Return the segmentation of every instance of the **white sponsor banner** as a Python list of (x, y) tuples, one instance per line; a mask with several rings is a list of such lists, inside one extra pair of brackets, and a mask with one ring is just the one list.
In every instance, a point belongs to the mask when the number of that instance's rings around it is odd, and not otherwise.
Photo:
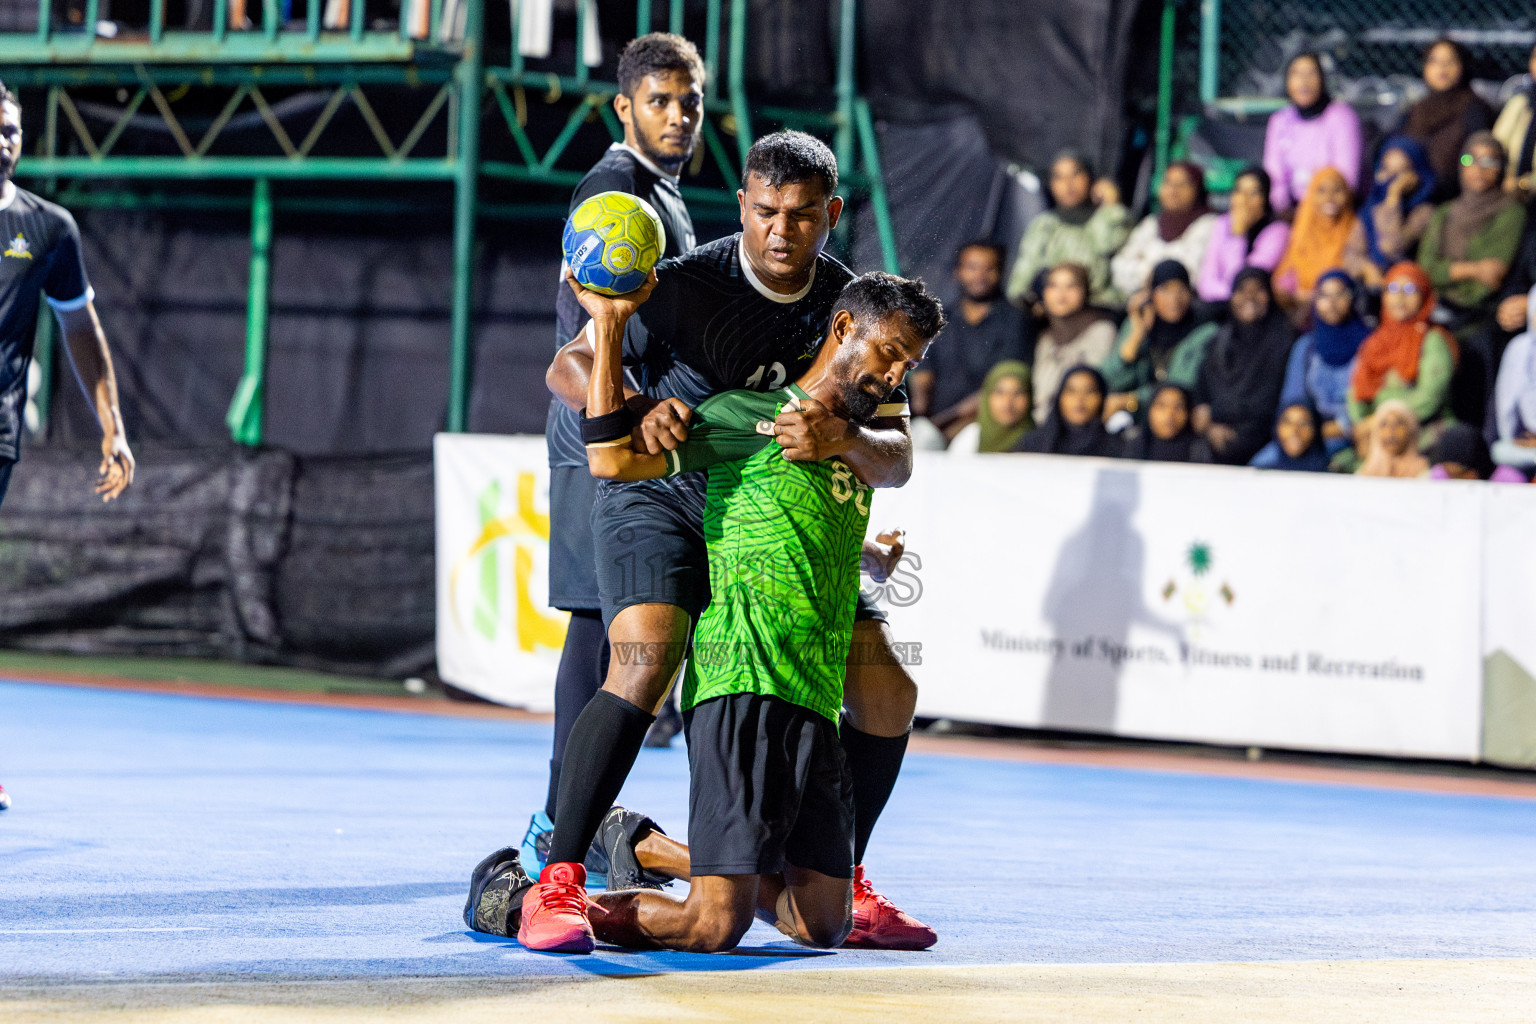
[(437, 592), (437, 656), (440, 675), (447, 682), (498, 703), (543, 710), (553, 709), (553, 686), (569, 615), (548, 607), (549, 477), (544, 437), (538, 436), (443, 435), (435, 437)]
[(922, 593), (903, 608), (887, 600), (896, 638), (921, 645), (919, 714), (969, 720), (1237, 744), (1476, 759), (1480, 749), (1483, 486), (1030, 456), (919, 455), (910, 485), (876, 493), (872, 525), (904, 527)]
[(1536, 488), (1504, 485), (1489, 488), (1484, 539), (1487, 571), (1487, 598), (1485, 605), (1484, 653), (1491, 656), (1502, 651), (1530, 674), (1536, 674)]
[[(908, 531), (909, 559), (882, 590), (882, 599), (920, 685), (920, 715), (1219, 743), (1471, 759), (1479, 757), (1483, 655), (1500, 647), (1527, 666), (1536, 666), (1536, 546), (1525, 541), (1536, 515), (1536, 490), (1450, 482), (1384, 480), (1034, 456), (968, 456), (921, 452), (909, 486), (875, 492), (871, 533), (895, 525)], [(439, 669), (445, 681), (501, 703), (549, 710), (567, 616), (547, 608), (548, 474), (543, 438), (441, 434), (436, 441)]]

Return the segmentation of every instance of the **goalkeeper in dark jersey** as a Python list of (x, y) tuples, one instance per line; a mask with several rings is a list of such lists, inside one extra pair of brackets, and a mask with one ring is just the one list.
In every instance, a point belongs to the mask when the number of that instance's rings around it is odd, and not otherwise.
[(828, 333), (809, 368), (782, 390), (733, 390), (714, 395), (695, 409), (688, 436), (676, 449), (652, 455), (630, 450), (634, 414), (626, 408), (621, 349), (626, 323), (655, 285), (613, 299), (578, 289), (582, 304), (593, 317), (593, 364), (583, 431), (594, 476), (619, 480), (651, 479), (699, 470), (709, 471), (703, 525), (708, 554), (711, 599), (697, 623), (682, 696), (690, 761), (689, 895), (684, 899), (649, 889), (605, 893), (590, 901), (569, 863), (571, 878), (548, 877), (523, 902), (519, 939), (537, 949), (587, 952), (598, 938), (621, 945), (717, 952), (737, 945), (756, 914), (803, 945), (837, 947), (852, 928), (854, 853), (852, 786), (836, 731), (859, 588), (860, 557), (873, 491), (843, 460), (790, 461), (775, 440), (782, 411), (821, 409), (854, 422), (868, 422), (914, 368), (945, 323), (940, 305), (919, 283), (876, 272), (853, 280), (837, 300)]

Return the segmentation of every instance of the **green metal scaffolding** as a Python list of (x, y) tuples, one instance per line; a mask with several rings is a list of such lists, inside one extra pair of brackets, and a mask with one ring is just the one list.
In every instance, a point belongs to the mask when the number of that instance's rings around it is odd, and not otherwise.
[[(474, 253), (478, 218), (564, 217), (564, 204), (545, 201), (481, 202), (481, 179), (571, 188), (586, 170), (561, 164), (572, 141), (589, 124), (621, 141), (622, 129), (610, 106), (618, 85), (593, 79), (581, 56), (587, 5), (577, 2), (576, 56), (569, 74), (531, 69), (518, 51), (518, 4), (512, 4), (511, 45), (505, 62), (486, 59), (485, 0), (404, 0), (398, 26), (369, 20), (365, 0), (351, 0), (342, 25), (325, 27), (321, 0), (310, 0), (302, 21), (282, 23), (278, 0), (250, 0), (255, 28), (232, 29), (230, 0), (215, 0), (211, 29), (167, 30), (163, 0), (152, 0), (148, 28), (105, 38), (97, 33), (99, 0), (86, 0), (80, 26), (55, 25), (52, 0), (38, 0), (37, 31), (0, 33), (0, 61), (8, 87), (45, 90), (42, 133), (18, 167), (18, 177), (67, 205), (129, 208), (251, 209), (251, 241), (245, 368), (226, 418), (232, 438), (250, 446), (262, 442), (274, 211), (291, 209), (372, 215), (388, 208), (375, 200), (274, 196), (274, 183), (438, 181), (453, 186), (453, 277), (447, 430), (465, 430), (473, 363)], [(830, 135), (849, 191), (870, 201), (887, 271), (900, 271), (869, 104), (855, 91), (856, 0), (841, 0), (835, 103), (827, 110), (752, 107), (745, 88), (747, 0), (706, 0), (703, 52), (707, 70), (704, 148), (728, 183), (737, 179), (757, 121), (786, 124)], [(330, 92), (313, 126), (302, 139), (289, 136), (264, 92), (295, 88)], [(339, 110), (350, 103), (378, 145), (378, 155), (313, 156)], [(225, 130), (242, 110), (259, 114), (281, 156), (228, 154), (219, 148)], [(135, 116), (151, 113), (162, 120), (179, 153), (162, 156), (119, 154), (115, 148)], [(410, 90), (431, 98), (404, 137), (393, 137), (367, 92)], [(190, 89), (229, 92), (216, 118), (196, 134), (176, 116), (171, 98)], [(526, 105), (529, 94), (572, 107), (561, 128), (541, 150), (527, 128)], [(127, 99), (105, 135), (92, 132), (74, 96), (106, 86)], [(636, 35), (661, 28), (656, 7), (667, 6), (665, 29), (684, 31), (686, 0), (636, 0)], [(498, 114), (487, 127), (506, 131), (520, 160), (483, 160), (480, 134), (487, 105)], [(735, 211), (733, 191), (685, 185), (683, 195), (695, 208)], [(250, 181), (250, 199), (179, 183)], [(420, 151), (435, 128), (447, 139), (437, 152)], [(50, 332), (39, 331), (39, 361), (49, 361)]]

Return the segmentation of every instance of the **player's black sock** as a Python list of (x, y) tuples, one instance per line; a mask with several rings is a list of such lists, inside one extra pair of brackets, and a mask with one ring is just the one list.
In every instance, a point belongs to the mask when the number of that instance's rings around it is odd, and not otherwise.
[(562, 777), (555, 826), (547, 863), (582, 862), (605, 813), (612, 807), (641, 747), (654, 716), (606, 690), (599, 690), (581, 713), (572, 730), (566, 747)]
[(910, 733), (897, 737), (880, 737), (859, 731), (851, 725), (845, 716), (841, 724), (840, 736), (852, 779), (854, 803), (854, 864), (861, 864), (873, 829), (890, 796), (900, 772)]
[(555, 683), (555, 731), (545, 812), (552, 822), (555, 818), (562, 765), (569, 736), (579, 715), (602, 685), (607, 671), (608, 653), (601, 613), (595, 610), (573, 610), (571, 614)]

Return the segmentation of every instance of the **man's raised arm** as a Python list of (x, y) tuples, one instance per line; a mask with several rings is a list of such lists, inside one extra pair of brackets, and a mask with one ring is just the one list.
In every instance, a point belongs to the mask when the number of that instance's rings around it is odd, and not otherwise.
[[(674, 449), (686, 438), (691, 410), (676, 397), (658, 401), (635, 391), (623, 383), (621, 370), (620, 386), (624, 401), (636, 418), (636, 434), (633, 442), (636, 450), (655, 455)], [(597, 326), (595, 318), (569, 342), (559, 349), (546, 372), (546, 384), (552, 394), (570, 409), (578, 412), (588, 404), (588, 388), (594, 369), (593, 334)], [(581, 296), (586, 295), (608, 298), (583, 289), (576, 297), (591, 314)], [(655, 273), (641, 290), (648, 296), (656, 281)], [(639, 292), (613, 298), (622, 301)], [(632, 302), (631, 314), (643, 301)], [(623, 340), (623, 325), (620, 326), (620, 345)]]
[(591, 474), (602, 479), (630, 480), (649, 479), (666, 475), (666, 454), (637, 453), (631, 449), (631, 438), (637, 417), (630, 407), (623, 374), (622, 347), (628, 320), (649, 295), (657, 280), (653, 271), (646, 283), (634, 292), (610, 297), (582, 288), (573, 278), (568, 282), (592, 320), (583, 335), (590, 343), (591, 355), (581, 428)]

